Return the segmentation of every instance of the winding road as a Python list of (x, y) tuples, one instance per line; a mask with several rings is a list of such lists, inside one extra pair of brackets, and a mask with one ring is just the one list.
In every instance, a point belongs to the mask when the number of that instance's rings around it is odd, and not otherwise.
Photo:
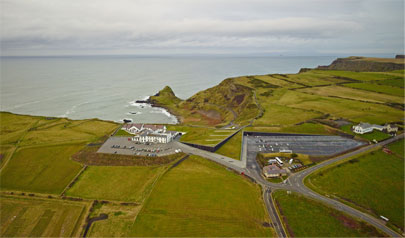
[(240, 161), (218, 154), (202, 150), (177, 142), (179, 148), (181, 148), (184, 152), (200, 156), (214, 161), (240, 173), (242, 173), (251, 178), (257, 183), (262, 186), (263, 192), (263, 198), (267, 208), (270, 217), (273, 222), (273, 226), (279, 238), (280, 237), (286, 237), (287, 233), (284, 229), (278, 213), (275, 208), (273, 201), (271, 197), (271, 192), (278, 189), (293, 191), (323, 202), (333, 208), (346, 213), (354, 217), (362, 220), (371, 224), (392, 237), (401, 237), (401, 235), (392, 230), (385, 225), (383, 221), (368, 214), (362, 212), (333, 199), (326, 197), (311, 190), (304, 185), (304, 178), (315, 171), (329, 165), (352, 156), (362, 153), (377, 147), (386, 145), (400, 139), (404, 138), (404, 133), (396, 136), (376, 144), (372, 144), (351, 152), (323, 162), (292, 175), (282, 183), (271, 183), (264, 179), (261, 174), (261, 170), (254, 156), (248, 156), (247, 145), (247, 140), (243, 136), (242, 145), (241, 159)]

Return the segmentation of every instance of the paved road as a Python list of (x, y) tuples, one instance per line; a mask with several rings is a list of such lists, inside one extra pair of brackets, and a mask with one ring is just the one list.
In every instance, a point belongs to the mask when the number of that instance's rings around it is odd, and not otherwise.
[(248, 154), (247, 147), (247, 142), (244, 138), (242, 141), (242, 151), (241, 160), (237, 161), (228, 157), (209, 152), (185, 145), (179, 142), (178, 145), (184, 152), (194, 154), (214, 161), (239, 172), (243, 172), (247, 175), (254, 179), (257, 183), (261, 185), (264, 191), (263, 196), (269, 215), (273, 222), (275, 230), (279, 237), (286, 237), (286, 232), (285, 232), (278, 214), (275, 210), (273, 202), (270, 196), (272, 190), (280, 189), (289, 190), (303, 194), (314, 199), (319, 200), (338, 210), (345, 212), (352, 216), (365, 221), (373, 225), (389, 235), (393, 237), (401, 237), (401, 235), (395, 232), (386, 226), (383, 221), (346, 205), (336, 200), (323, 196), (312, 191), (304, 185), (303, 180), (306, 176), (315, 171), (333, 163), (372, 149), (378, 146), (383, 146), (397, 140), (404, 138), (404, 134), (402, 134), (397, 136), (376, 144), (374, 144), (361, 148), (357, 150), (321, 163), (302, 171), (290, 176), (284, 183), (270, 183), (262, 177), (260, 168), (254, 156)]

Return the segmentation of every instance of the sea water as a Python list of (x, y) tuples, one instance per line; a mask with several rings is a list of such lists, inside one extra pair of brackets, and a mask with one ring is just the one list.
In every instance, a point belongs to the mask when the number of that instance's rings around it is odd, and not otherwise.
[(336, 57), (227, 57), (210, 57), (206, 56), (192, 57), (147, 57), (125, 56), (68, 56), (64, 57), (0, 57), (0, 107), (1, 111), (35, 115), (66, 117), (73, 119), (97, 118), (107, 120), (120, 121), (125, 118), (131, 118), (134, 122), (149, 123), (176, 123), (176, 118), (162, 108), (155, 108), (148, 105), (136, 103), (135, 101), (144, 99), (156, 93), (166, 85), (170, 86), (178, 97), (185, 99), (200, 91), (216, 85), (226, 78), (238, 76), (277, 73), (297, 73), (302, 67), (313, 67), (330, 64)]

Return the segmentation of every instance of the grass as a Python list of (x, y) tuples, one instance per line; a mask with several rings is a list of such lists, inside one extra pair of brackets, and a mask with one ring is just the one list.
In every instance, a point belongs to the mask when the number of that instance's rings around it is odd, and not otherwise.
[(93, 223), (88, 233), (88, 237), (119, 237), (126, 236), (130, 231), (130, 229), (141, 207), (142, 206), (134, 206), (132, 205), (126, 206), (114, 204), (103, 204), (93, 212), (93, 216), (98, 216), (103, 213), (108, 215), (108, 219), (99, 221)]
[(346, 84), (343, 86), (354, 88), (368, 91), (381, 93), (395, 96), (404, 97), (404, 89), (402, 88), (395, 87), (384, 85), (372, 83), (349, 83), (351, 84)]
[[(312, 111), (293, 108), (283, 105), (283, 106), (272, 103), (268, 100), (261, 97), (259, 98), (261, 105), (265, 108), (263, 116), (258, 119), (254, 121), (253, 126), (270, 126), (274, 125), (279, 126), (296, 124), (297, 123), (302, 122), (318, 117), (322, 115), (322, 113)], [(294, 115), (301, 115), (298, 117)]]
[(275, 126), (271, 127), (248, 127), (244, 130), (246, 131), (257, 132), (274, 132), (291, 133), (312, 134), (321, 134), (326, 135), (331, 133), (327, 128), (327, 127), (321, 124), (315, 123), (302, 123), (304, 124), (296, 125), (291, 125), (280, 127)]
[(273, 229), (263, 226), (263, 222), (270, 222), (262, 200), (260, 188), (239, 175), (233, 173), (214, 163), (195, 156), (191, 156), (176, 167), (168, 171), (156, 185), (151, 195), (138, 215), (129, 236), (227, 236), (274, 236)]
[(361, 81), (372, 81), (377, 80), (396, 79), (401, 77), (395, 76), (381, 72), (355, 72), (351, 71), (323, 70), (312, 70), (309, 72), (318, 73), (324, 75), (342, 77), (348, 78)]
[(403, 88), (405, 84), (404, 78), (400, 78), (396, 79), (391, 79), (376, 81), (372, 82), (375, 83), (383, 85), (387, 85), (389, 86)]
[(5, 162), (6, 161), (8, 160), (15, 148), (15, 146), (11, 145), (1, 145), (0, 148), (0, 168), (2, 167)]
[[(339, 97), (348, 99), (365, 101), (369, 102), (384, 103), (403, 103), (405, 98), (401, 97), (395, 96), (378, 93), (364, 91), (351, 88), (347, 87), (337, 86), (324, 86), (326, 87), (309, 88), (301, 89), (297, 91), (308, 93), (315, 94), (323, 96), (328, 96)], [(385, 82), (386, 80), (380, 81)]]
[(384, 236), (373, 227), (363, 222), (357, 220), (343, 213), (328, 207), (319, 202), (318, 202), (295, 193), (288, 194), (285, 190), (278, 190), (272, 193), (281, 214), (282, 219), (287, 228), (288, 232), (291, 237), (379, 237)]
[(86, 171), (82, 173), (78, 180), (71, 189), (66, 192), (66, 195), (91, 199), (124, 201), (139, 202), (143, 200), (146, 191), (157, 178), (164, 170), (164, 167), (127, 167), (115, 166), (111, 167), (103, 166), (96, 166), (92, 167), (88, 167)]
[(383, 124), (387, 122), (398, 121), (402, 120), (403, 116), (403, 111), (384, 105), (369, 103), (345, 99), (327, 97), (316, 95), (312, 95), (300, 92), (288, 90), (281, 90), (277, 92), (279, 98), (276, 104), (308, 110), (318, 111), (329, 114), (334, 117), (348, 119), (355, 122), (366, 122), (378, 124)]
[(388, 145), (388, 148), (393, 152), (403, 158), (404, 158), (405, 154), (404, 156), (404, 149), (405, 147), (404, 140), (402, 139)]
[(232, 158), (238, 160), (240, 160), (241, 155), (242, 137), (242, 130), (241, 130), (217, 150), (216, 153)]
[[(390, 219), (390, 222), (404, 230), (404, 158), (400, 156), (386, 154), (380, 150), (377, 150), (360, 156), (354, 157), (347, 161), (316, 172), (307, 178), (306, 183), (317, 191), (339, 197), (350, 204), (361, 207), (366, 211), (378, 217), (382, 215)], [(392, 145), (395, 152), (403, 141)]]
[(353, 125), (351, 124), (347, 124), (349, 125), (342, 126), (340, 129), (345, 132), (349, 134), (354, 135), (360, 137), (369, 141), (378, 140), (376, 141), (381, 141), (383, 140), (391, 137), (390, 135), (383, 132), (377, 130), (373, 130), (373, 132), (362, 134), (358, 134), (354, 133), (351, 129)]
[(108, 134), (116, 129), (118, 125), (114, 123), (96, 120), (84, 120), (76, 121), (70, 120), (63, 118), (52, 120), (45, 120), (47, 124), (31, 128), (26, 135), (21, 143), (21, 145), (25, 146), (29, 145), (50, 144), (55, 144), (77, 142), (90, 142), (98, 140), (101, 137)]
[(61, 193), (74, 177), (82, 168), (80, 164), (70, 160), (70, 156), (82, 148), (84, 144), (73, 144), (71, 145), (63, 145), (39, 147), (35, 147), (18, 149), (7, 165), (2, 171), (0, 175), (0, 184), (2, 190), (11, 190), (37, 192), (57, 194)]
[(131, 137), (135, 135), (129, 133), (126, 131), (122, 129), (121, 129), (119, 130), (118, 130), (116, 134), (113, 136), (131, 136)]
[(219, 143), (225, 139), (229, 136), (236, 132), (236, 130), (210, 128), (202, 127), (177, 126), (171, 125), (166, 128), (169, 130), (177, 131), (185, 133), (185, 134), (181, 136), (180, 141), (185, 142), (199, 144), (203, 145), (214, 146)]
[[(115, 123), (94, 119), (84, 120), (71, 120), (64, 118), (56, 118), (20, 115), (4, 112), (0, 112), (1, 128), (0, 146), (2, 154), (6, 154), (4, 158), (9, 157), (9, 161), (6, 166), (2, 168), (0, 175), (0, 180), (1, 190), (10, 190), (25, 191), (56, 194), (61, 193), (64, 189), (83, 167), (80, 164), (71, 160), (71, 156), (80, 150), (87, 143), (98, 141), (105, 135), (110, 133), (116, 129), (118, 125)], [(11, 150), (5, 148), (16, 148), (15, 152), (11, 154)]]
[(78, 236), (78, 230), (80, 223), (82, 223), (84, 219), (84, 212), (89, 204), (82, 202), (71, 202), (56, 200), (32, 198), (1, 196), (1, 217), (0, 224), (1, 226), (0, 233), (2, 237), (26, 237), (31, 236), (38, 237), (42, 236), (47, 237), (65, 237)]

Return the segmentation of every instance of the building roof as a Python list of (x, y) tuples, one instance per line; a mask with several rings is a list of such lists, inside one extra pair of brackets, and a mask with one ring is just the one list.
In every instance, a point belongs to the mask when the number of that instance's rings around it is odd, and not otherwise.
[(383, 129), (384, 127), (380, 125), (374, 124), (365, 123), (361, 123), (356, 126), (358, 128), (364, 129), (362, 130), (369, 129), (375, 129), (373, 128)]
[(282, 169), (280, 169), (277, 165), (271, 164), (273, 165), (269, 165), (264, 167), (263, 168), (264, 173), (269, 174), (273, 174), (286, 173), (286, 170)]
[(123, 125), (122, 129), (124, 129), (128, 130), (134, 127), (138, 129), (139, 131), (142, 127), (142, 124), (136, 123), (131, 123)]
[(164, 126), (162, 125), (154, 125), (144, 124), (143, 127), (145, 129), (149, 129), (155, 131), (160, 129), (163, 130), (164, 128)]

